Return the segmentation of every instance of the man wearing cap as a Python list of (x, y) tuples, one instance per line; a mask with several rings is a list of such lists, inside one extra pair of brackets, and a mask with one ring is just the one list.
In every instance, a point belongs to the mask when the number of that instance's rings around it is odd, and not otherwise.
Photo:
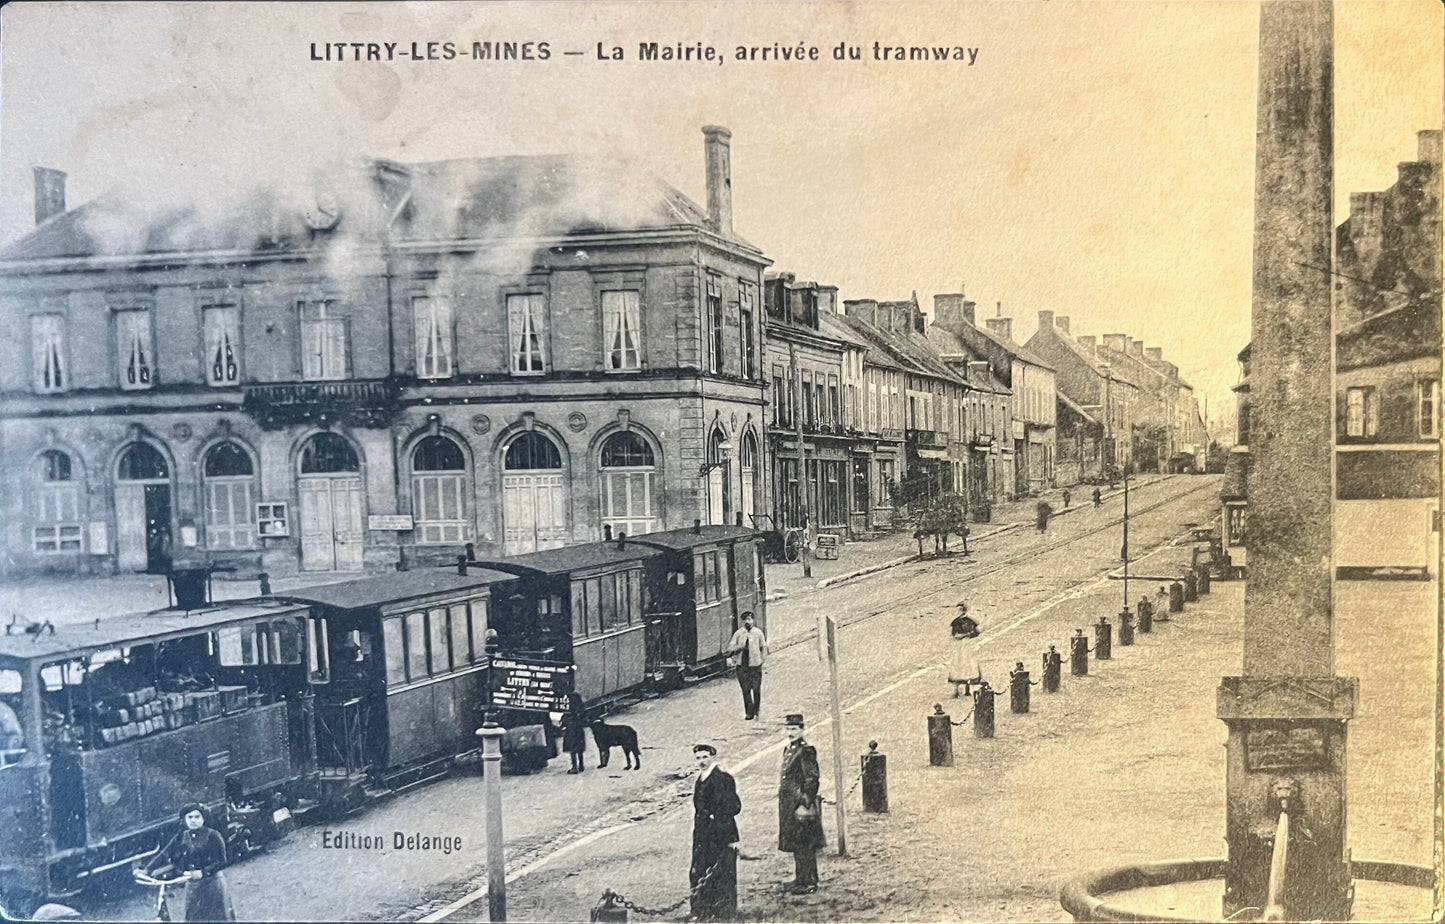
[(737, 678), (741, 688), (746, 720), (757, 719), (760, 707), (762, 667), (769, 650), (765, 634), (755, 624), (754, 615), (750, 610), (742, 613), (742, 626), (734, 633), (729, 642), (729, 655), (737, 670)]
[(717, 766), (715, 746), (700, 742), (692, 748), (699, 772), (694, 791), (694, 824), (689, 882), (692, 892), (690, 902), (692, 918), (698, 921), (721, 921), (735, 919), (737, 910), (737, 854), (740, 837), (735, 819), (741, 809), (734, 778)]
[(811, 894), (817, 891), (818, 879), (816, 851), (827, 845), (821, 819), (821, 804), (818, 796), (820, 772), (815, 749), (804, 740), (804, 723), (802, 714), (789, 714), (786, 718), (786, 730), (789, 740), (783, 752), (778, 798), (779, 808), (779, 851), (794, 853), (795, 879), (784, 888), (793, 894)]

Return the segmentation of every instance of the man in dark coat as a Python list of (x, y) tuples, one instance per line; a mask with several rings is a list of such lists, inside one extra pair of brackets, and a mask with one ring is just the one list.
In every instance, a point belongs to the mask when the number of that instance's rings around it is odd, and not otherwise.
[(700, 768), (694, 791), (694, 821), (691, 863), (689, 877), (692, 918), (698, 921), (732, 921), (737, 915), (737, 862), (739, 834), (735, 819), (741, 809), (734, 778), (716, 765), (716, 748), (709, 744), (696, 744), (692, 750)]
[(786, 718), (787, 734), (790, 740), (783, 752), (778, 798), (779, 818), (779, 850), (794, 854), (795, 880), (784, 885), (786, 890), (795, 894), (810, 894), (817, 891), (818, 883), (816, 851), (827, 845), (822, 825), (819, 792), (820, 771), (815, 749), (804, 740), (804, 723), (802, 714), (789, 714)]

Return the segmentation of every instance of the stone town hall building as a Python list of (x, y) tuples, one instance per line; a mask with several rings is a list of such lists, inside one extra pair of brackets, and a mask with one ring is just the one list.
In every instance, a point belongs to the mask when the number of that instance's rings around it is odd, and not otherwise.
[(62, 173), (37, 169), (37, 229), (0, 253), (0, 469), (3, 473), (4, 570), (85, 573), (155, 569), (183, 556), (272, 572), (354, 570), (451, 559), (469, 542), (489, 556), (601, 539), (605, 527), (630, 534), (736, 518), (770, 506), (762, 461), (761, 283), (767, 258), (732, 229), (730, 134), (704, 128), (708, 202), (705, 210), (659, 179), (610, 160), (568, 157), (489, 157), (416, 164), (373, 161), (334, 172), (299, 206), (271, 192), (218, 219), (197, 208), (161, 209), (110, 197), (65, 211)]

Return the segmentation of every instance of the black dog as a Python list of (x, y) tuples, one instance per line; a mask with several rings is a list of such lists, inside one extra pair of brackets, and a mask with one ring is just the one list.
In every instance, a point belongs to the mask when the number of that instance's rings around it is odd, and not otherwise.
[(591, 725), (593, 735), (599, 754), (599, 768), (606, 768), (609, 762), (611, 749), (618, 746), (622, 749), (626, 763), (626, 769), (640, 769), (641, 764), (637, 733), (632, 727), (624, 725), (608, 725), (599, 719)]

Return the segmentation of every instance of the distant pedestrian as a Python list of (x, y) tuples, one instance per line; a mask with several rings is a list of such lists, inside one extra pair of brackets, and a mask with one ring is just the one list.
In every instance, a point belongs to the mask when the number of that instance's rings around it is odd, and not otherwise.
[(571, 760), (570, 774), (577, 774), (585, 771), (586, 729), (587, 725), (584, 701), (580, 693), (574, 691), (567, 694), (567, 709), (562, 718), (563, 742), (563, 749), (569, 753)]
[(1169, 588), (1165, 585), (1161, 584), (1155, 596), (1154, 609), (1154, 614), (1156, 618), (1167, 622), (1170, 609), (1170, 599)]
[(954, 698), (971, 695), (971, 686), (982, 681), (979, 650), (980, 625), (969, 613), (969, 605), (964, 601), (958, 601), (958, 615), (951, 621), (950, 632), (954, 648), (947, 679), (954, 687)]
[(184, 875), (188, 880), (183, 920), (211, 922), (235, 921), (236, 917), (223, 872), (227, 859), (224, 840), (219, 832), (207, 826), (204, 810), (200, 804), (192, 803), (183, 807), (178, 814), (184, 828), (140, 869), (150, 876), (159, 868), (169, 865), (174, 872)]
[(1101, 490), (1097, 487), (1095, 487), (1092, 493), (1092, 501), (1095, 508), (1101, 507), (1102, 503), (1102, 497)]
[(1071, 506), (1072, 495), (1070, 489), (1064, 489), (1062, 496), (1064, 508), (1067, 509)]
[(730, 660), (736, 667), (737, 677), (741, 690), (746, 720), (757, 719), (760, 708), (761, 686), (763, 665), (769, 651), (765, 633), (755, 625), (754, 615), (750, 610), (742, 613), (742, 625), (731, 637), (728, 648)]
[(1036, 507), (1036, 526), (1039, 533), (1046, 533), (1048, 525), (1049, 519), (1053, 512), (1053, 508), (1045, 501), (1040, 500)]
[(737, 860), (740, 837), (735, 819), (742, 809), (734, 778), (715, 763), (717, 750), (712, 744), (698, 743), (692, 749), (699, 771), (693, 794), (694, 816), (691, 865), (689, 875), (692, 918), (698, 921), (725, 921), (735, 919), (737, 912)]
[(822, 825), (819, 792), (820, 770), (815, 749), (804, 740), (805, 731), (803, 715), (790, 713), (786, 718), (786, 730), (789, 740), (783, 752), (778, 797), (779, 819), (779, 851), (793, 853), (795, 866), (795, 879), (784, 885), (785, 890), (794, 894), (812, 894), (818, 890), (816, 851), (827, 845)]

